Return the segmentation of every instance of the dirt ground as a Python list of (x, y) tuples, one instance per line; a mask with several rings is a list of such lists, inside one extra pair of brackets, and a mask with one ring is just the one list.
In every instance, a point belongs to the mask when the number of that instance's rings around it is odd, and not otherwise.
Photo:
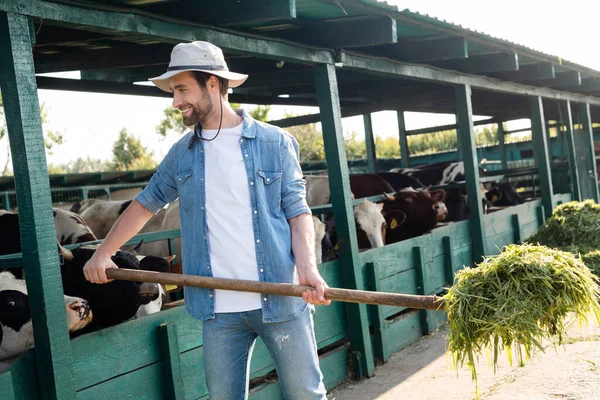
[[(548, 399), (577, 400), (600, 400), (600, 327), (595, 320), (587, 326), (572, 325), (564, 346), (556, 347), (551, 342), (545, 343), (545, 353), (537, 352), (522, 368), (515, 365), (510, 367), (505, 354), (501, 356), (498, 370), (495, 375), (485, 356), (481, 357), (476, 367), (478, 376), (480, 400), (544, 400)], [(377, 367), (373, 377), (359, 382), (353, 381), (345, 383), (328, 394), (329, 400), (365, 400), (369, 399), (388, 400), (408, 399), (413, 400), (442, 400), (475, 399), (475, 385), (471, 379), (470, 369), (463, 367), (457, 371), (450, 368), (450, 363), (445, 354), (447, 327), (425, 337), (390, 358), (388, 362)]]

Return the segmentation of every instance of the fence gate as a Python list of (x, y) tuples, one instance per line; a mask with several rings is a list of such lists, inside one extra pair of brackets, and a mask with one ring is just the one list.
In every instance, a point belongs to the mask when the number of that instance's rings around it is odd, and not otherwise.
[(596, 182), (596, 178), (594, 175), (594, 166), (595, 160), (591, 159), (589, 150), (590, 142), (589, 135), (584, 130), (574, 130), (574, 137), (576, 156), (576, 160), (580, 178), (580, 187), (582, 199), (595, 199)]

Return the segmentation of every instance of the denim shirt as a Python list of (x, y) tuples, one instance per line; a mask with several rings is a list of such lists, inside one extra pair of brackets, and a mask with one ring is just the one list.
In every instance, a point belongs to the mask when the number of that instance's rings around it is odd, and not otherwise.
[[(302, 214), (311, 214), (306, 201), (305, 183), (299, 163), (299, 153), (297, 141), (288, 133), (279, 128), (253, 119), (245, 111), (241, 111), (244, 120), (241, 137), (239, 141), (245, 165), (250, 196), (252, 220), (259, 278), (260, 282), (294, 283), (298, 281), (291, 245), (291, 232), (288, 220)], [(146, 209), (155, 214), (166, 204), (174, 201), (179, 197), (180, 209), (183, 273), (201, 276), (212, 276), (206, 220), (206, 208), (204, 177), (205, 171), (203, 141), (199, 139), (188, 148), (195, 132), (189, 132), (172, 147), (161, 163), (147, 186), (136, 198)], [(307, 305), (301, 298), (262, 294), (263, 322), (276, 322), (290, 320), (301, 314)], [(214, 290), (189, 287), (184, 288), (186, 310), (195, 318), (203, 320), (214, 318)], [(234, 226), (231, 234), (235, 234)]]

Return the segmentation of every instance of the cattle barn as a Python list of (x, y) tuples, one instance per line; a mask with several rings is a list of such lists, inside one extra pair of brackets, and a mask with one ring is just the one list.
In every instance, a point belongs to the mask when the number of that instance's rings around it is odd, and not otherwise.
[[(231, 103), (318, 106), (320, 113), (273, 122), (283, 128), (320, 121), (322, 125), (331, 203), (313, 211), (334, 215), (339, 257), (318, 267), (330, 286), (412, 294), (441, 294), (457, 270), (498, 252), (499, 247), (524, 240), (537, 231), (558, 204), (573, 200), (598, 199), (592, 124), (600, 121), (600, 72), (562, 59), (374, 0), (223, 0), (219, 1), (149, 0), (5, 0), (0, 3), (0, 82), (14, 166), (15, 187), (21, 224), (22, 261), (24, 265), (36, 347), (22, 354), (12, 366), (0, 373), (0, 399), (147, 398), (199, 399), (208, 397), (203, 375), (202, 326), (179, 306), (69, 340), (61, 281), (37, 90), (46, 89), (169, 97), (154, 87), (133, 84), (164, 72), (174, 43), (204, 39), (222, 48), (231, 69), (251, 75), (247, 82), (229, 95)], [(458, 150), (448, 161), (460, 161), (464, 180), (454, 183), (468, 198), (470, 218), (440, 226), (417, 237), (359, 252), (355, 228), (352, 199), (341, 118), (364, 115), (368, 173), (386, 172), (393, 168), (412, 168), (407, 136), (449, 129), (457, 130)], [(373, 376), (376, 360), (383, 361), (445, 322), (445, 313), (338, 302), (316, 310), (315, 319), (317, 342), (326, 388), (331, 389), (349, 377), (356, 379)], [(484, 214), (480, 185), (493, 181), (504, 182), (516, 171), (507, 168), (504, 122), (530, 118), (535, 164), (528, 173), (535, 174), (539, 190), (522, 203)], [(383, 110), (398, 112), (400, 158), (384, 168), (375, 156), (371, 114)], [(481, 177), (474, 133), (474, 116), (486, 116), (485, 124), (497, 125), (501, 168)], [(272, 361), (263, 343), (258, 343), (253, 353), (251, 398), (282, 399)], [(456, 115), (456, 125), (420, 130), (406, 130), (404, 112), (430, 112)], [(559, 157), (550, 149), (548, 126), (556, 126), (564, 150)], [(38, 74), (81, 70), (81, 79), (65, 79)]]

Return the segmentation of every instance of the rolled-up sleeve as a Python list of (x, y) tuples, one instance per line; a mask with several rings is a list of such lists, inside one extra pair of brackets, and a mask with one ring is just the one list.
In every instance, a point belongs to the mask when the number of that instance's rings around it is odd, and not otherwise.
[(136, 196), (136, 200), (140, 202), (147, 210), (155, 214), (167, 204), (175, 201), (178, 197), (178, 193), (176, 180), (174, 176), (174, 157), (176, 146), (175, 144), (162, 161), (146, 187)]
[(285, 134), (282, 152), (282, 201), (281, 206), (285, 215), (288, 220), (302, 214), (311, 214), (311, 211), (306, 202), (306, 193), (305, 182), (299, 161), (299, 147), (297, 141), (290, 134)]

